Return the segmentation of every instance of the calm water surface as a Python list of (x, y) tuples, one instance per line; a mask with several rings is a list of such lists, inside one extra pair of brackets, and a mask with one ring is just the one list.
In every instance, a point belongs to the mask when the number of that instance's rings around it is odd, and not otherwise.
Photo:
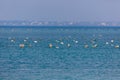
[[(0, 28), (0, 80), (119, 80), (120, 78), (120, 47), (119, 49), (120, 41), (120, 28), (112, 28), (114, 27), (108, 28), (98, 28), (94, 27), (90, 28), (88, 27), (74, 28), (75, 27), (70, 28), (56, 27), (57, 28), (51, 27), (52, 28), (48, 27), (44, 28)], [(20, 44), (24, 44), (23, 48), (20, 47)], [(49, 48), (49, 44), (52, 44), (52, 48)]]

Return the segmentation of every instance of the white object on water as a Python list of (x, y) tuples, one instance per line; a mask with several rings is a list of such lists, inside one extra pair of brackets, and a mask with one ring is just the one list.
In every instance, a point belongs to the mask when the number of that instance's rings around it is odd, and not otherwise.
[(72, 45), (68, 44), (66, 45), (69, 47)]
[(119, 45), (116, 45), (115, 48), (119, 48)]
[(11, 42), (15, 42), (16, 41), (12, 39)]
[(111, 46), (114, 46), (114, 44), (111, 44)]
[(112, 44), (114, 41), (115, 40), (111, 40)]
[(25, 38), (24, 42), (28, 41), (26, 40)]
[(34, 41), (34, 43), (37, 43), (39, 41)]
[(20, 49), (21, 48), (24, 48), (25, 45), (23, 44), (19, 44)]
[(61, 42), (59, 43), (62, 45), (65, 43)]
[(49, 47), (50, 48), (54, 47), (53, 46), (50, 42)]
[(78, 43), (78, 41), (75, 41), (75, 43)]
[(109, 44), (109, 42), (106, 42), (106, 44)]

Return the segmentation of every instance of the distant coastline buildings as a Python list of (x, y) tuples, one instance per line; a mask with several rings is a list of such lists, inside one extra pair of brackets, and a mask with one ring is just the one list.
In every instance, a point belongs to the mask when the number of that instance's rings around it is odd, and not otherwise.
[(120, 26), (120, 22), (73, 22), (67, 21), (63, 22), (51, 21), (0, 21), (0, 26)]

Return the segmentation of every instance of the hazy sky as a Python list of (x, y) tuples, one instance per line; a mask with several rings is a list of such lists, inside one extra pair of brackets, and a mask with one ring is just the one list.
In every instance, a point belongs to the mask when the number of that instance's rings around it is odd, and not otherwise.
[(120, 21), (120, 0), (0, 0), (0, 20), (37, 20), (54, 21)]

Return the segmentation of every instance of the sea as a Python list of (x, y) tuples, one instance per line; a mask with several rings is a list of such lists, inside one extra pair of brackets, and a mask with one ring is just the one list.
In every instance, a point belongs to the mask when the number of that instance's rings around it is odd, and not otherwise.
[(51, 26), (39, 27), (21, 26), (17, 27), (3, 26), (5, 27), (0, 27), (0, 80), (120, 80), (120, 27), (110, 27), (96, 26), (92, 27), (82, 26), (77, 27), (73, 26), (72, 27), (68, 26)]

